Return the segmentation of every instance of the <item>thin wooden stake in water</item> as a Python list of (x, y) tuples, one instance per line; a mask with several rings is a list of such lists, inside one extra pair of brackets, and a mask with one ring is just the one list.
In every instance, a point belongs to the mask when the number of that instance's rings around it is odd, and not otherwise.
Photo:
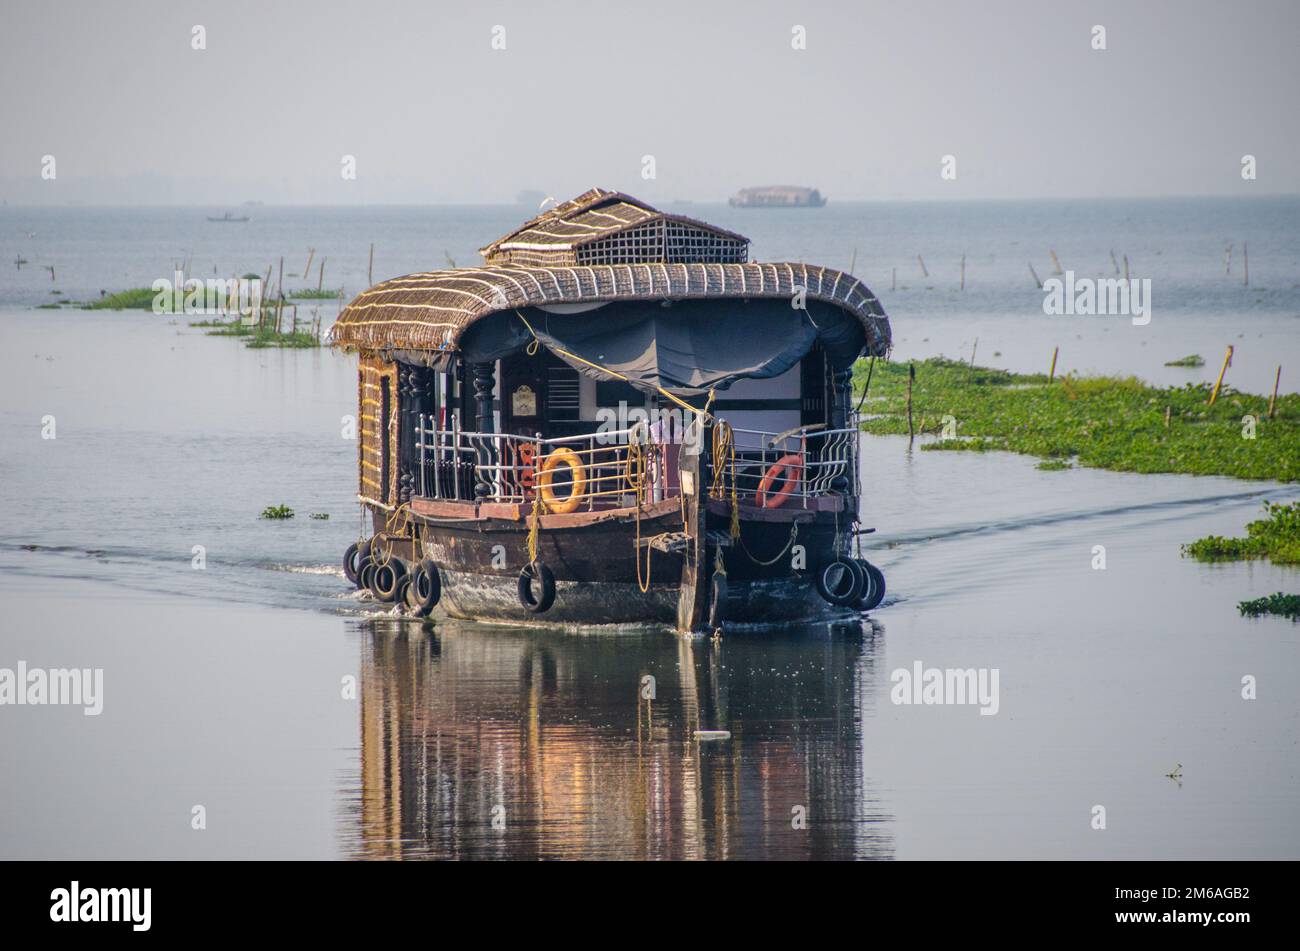
[(1059, 351), (1059, 345), (1054, 347), (1049, 372), (1049, 382), (1054, 381), (1054, 373)]
[(1225, 250), (1225, 276), (1229, 276), (1231, 273), (1231, 261), (1233, 246), (1230, 244)]
[(373, 260), (374, 246), (371, 242), (369, 253), (368, 278), (368, 286), (373, 286)]
[(1029, 269), (1038, 289), (1043, 289), (1043, 284), (1032, 264), (1032, 261), (1028, 265)]
[(1243, 286), (1249, 286), (1248, 256), (1248, 250), (1247, 243), (1243, 240)]
[(1118, 276), (1120, 274), (1120, 270), (1118, 262), (1114, 253), (1113, 249), (1109, 251), (1111, 259), (1115, 274)]
[(972, 355), (970, 361), (970, 366), (973, 370), (975, 363), (975, 359), (978, 343), (978, 337), (976, 337), (972, 348)]
[(315, 248), (309, 248), (309, 255), (307, 263), (303, 270), (302, 275), (304, 279), (309, 279), (309, 275), (315, 252)]
[(929, 276), (928, 270), (926, 267), (922, 256), (918, 254), (917, 259), (920, 265), (924, 277), (928, 278)]
[(964, 291), (965, 281), (966, 260), (966, 256), (964, 253), (961, 258), (961, 263), (960, 290)]
[(1123, 256), (1124, 266), (1124, 279), (1126, 282), (1130, 280), (1129, 271), (1129, 261), (1126, 254)]
[(269, 292), (270, 280), (274, 265), (270, 265), (265, 278), (263, 282), (262, 293), (259, 298), (257, 321), (259, 328), (263, 325), (265, 318), (265, 310), (264, 306), (266, 297)]
[(323, 270), (326, 258), (322, 257), (319, 268), (318, 285), (317, 291), (320, 292), (323, 286)]
[(1275, 381), (1269, 404), (1268, 417), (1270, 419), (1274, 418), (1275, 407), (1280, 380), (1280, 372), (1281, 368), (1279, 364), (1275, 376)]
[(908, 424), (909, 440), (909, 447), (914, 437), (913, 414), (912, 410), (913, 406), (912, 397), (913, 385), (915, 378), (915, 371), (914, 364), (909, 364), (909, 374), (906, 398), (906, 407)]
[(891, 269), (891, 291), (896, 290), (896, 266)]
[(1222, 367), (1219, 375), (1207, 405), (1212, 407), (1216, 400), (1221, 388), (1226, 371), (1230, 364), (1234, 349), (1232, 345), (1228, 345), (1227, 349)]
[(1064, 273), (1062, 269), (1056, 253), (1053, 249), (1048, 249), (1053, 262), (1055, 270), (1054, 273), (1061, 276)]

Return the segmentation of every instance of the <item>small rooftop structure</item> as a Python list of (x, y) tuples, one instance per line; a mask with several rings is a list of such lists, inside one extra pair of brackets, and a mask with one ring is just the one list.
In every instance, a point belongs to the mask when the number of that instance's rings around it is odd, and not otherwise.
[(748, 261), (748, 238), (691, 218), (665, 213), (629, 195), (594, 187), (579, 196), (547, 210), (515, 230), (480, 250), (487, 264), (540, 266), (645, 263), (698, 263), (739, 264)]

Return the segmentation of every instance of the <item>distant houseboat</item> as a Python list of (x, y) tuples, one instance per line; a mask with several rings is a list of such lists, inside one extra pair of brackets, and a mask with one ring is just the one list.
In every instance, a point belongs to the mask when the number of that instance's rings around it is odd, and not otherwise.
[(715, 631), (727, 624), (771, 624), (849, 617), (880, 604), (885, 584), (879, 569), (852, 555), (859, 518), (859, 432), (850, 394), (851, 365), (862, 354), (886, 355), (891, 342), (889, 320), (871, 291), (850, 275), (813, 265), (749, 263), (746, 237), (679, 215), (664, 213), (626, 194), (595, 189), (546, 211), (483, 249), (484, 266), (414, 274), (377, 283), (347, 305), (331, 332), (334, 345), (359, 352), (359, 496), (374, 534), (352, 545), (343, 558), (347, 576), (383, 602), (401, 602), (413, 612), (487, 621), (572, 624), (666, 624), (691, 633)]
[(765, 186), (742, 189), (728, 201), (732, 207), (821, 207), (826, 204), (826, 200), (817, 189), (794, 186)]
[(251, 219), (246, 216), (241, 216), (237, 217), (232, 215), (228, 210), (221, 216), (208, 216), (207, 220), (210, 222), (227, 223), (243, 223), (247, 222)]

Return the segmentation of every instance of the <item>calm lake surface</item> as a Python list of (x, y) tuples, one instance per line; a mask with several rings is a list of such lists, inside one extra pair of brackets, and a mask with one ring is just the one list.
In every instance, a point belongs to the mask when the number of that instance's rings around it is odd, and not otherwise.
[[(902, 438), (864, 440), (865, 552), (889, 577), (887, 602), (860, 626), (728, 635), (716, 644), (649, 630), (578, 634), (398, 620), (357, 599), (336, 564), (358, 531), (354, 443), (341, 437), (340, 417), (355, 411), (355, 358), (327, 351), (254, 350), (151, 313), (35, 310), (56, 288), (75, 300), (152, 282), (187, 257), (193, 274), (263, 271), (283, 253), (289, 273), (302, 270), (308, 245), (327, 256), (325, 286), (363, 287), (369, 241), (377, 242), (375, 278), (477, 259), (473, 250), (525, 217), (522, 209), (251, 209), (248, 225), (206, 223), (219, 209), (0, 209), (0, 501), (0, 667), (103, 667), (104, 713), (90, 718), (74, 707), (0, 706), (0, 857), (1299, 858), (1300, 624), (1240, 618), (1237, 601), (1299, 588), (1296, 571), (1266, 564), (1205, 566), (1179, 558), (1179, 544), (1207, 534), (1239, 534), (1263, 502), (1300, 499), (1300, 488), (1213, 478), (1038, 471), (1028, 456), (911, 452)], [(744, 211), (703, 205), (672, 208), (752, 235), (757, 256), (847, 267), (852, 257), (895, 321), (896, 359), (978, 351), (977, 362), (1038, 371), (1060, 344), (1062, 366), (1178, 383), (1214, 377), (1224, 346), (1237, 347), (1228, 382), (1261, 393), (1282, 363), (1284, 391), (1300, 382), (1300, 201), (830, 205), (819, 212)], [(1025, 263), (1049, 277), (1048, 247), (1079, 274), (1109, 273), (1111, 247), (1153, 282), (1154, 315), (1146, 328), (1122, 318), (1047, 318)], [(924, 666), (999, 669), (1000, 710), (891, 703), (892, 671)], [(284, 502), (298, 513), (287, 523), (258, 520), (263, 507)], [(1200, 370), (1163, 368), (1164, 361), (1197, 351), (1208, 361)], [(1240, 284), (1241, 240), (1250, 241), (1251, 287)], [(1258, 700), (1240, 699), (1245, 675), (1258, 677)], [(694, 731), (719, 729), (732, 738), (700, 743)], [(967, 253), (967, 290), (956, 290), (960, 254)], [(1097, 804), (1108, 811), (1105, 831), (1089, 827)], [(206, 808), (207, 829), (191, 829), (193, 806)], [(1093, 570), (1094, 546), (1106, 547), (1106, 570)], [(42, 439), (43, 417), (55, 417), (56, 439)], [(1233, 275), (1224, 275), (1224, 249), (1234, 242)]]

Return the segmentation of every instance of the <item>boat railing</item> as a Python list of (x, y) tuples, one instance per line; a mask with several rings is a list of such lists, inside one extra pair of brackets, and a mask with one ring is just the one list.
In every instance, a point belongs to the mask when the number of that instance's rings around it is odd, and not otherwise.
[(735, 428), (733, 432), (736, 444), (733, 458), (715, 462), (715, 469), (721, 465), (727, 492), (734, 479), (737, 495), (742, 502), (771, 506), (778, 495), (786, 496), (780, 504), (808, 505), (809, 500), (825, 496), (851, 494), (856, 481), (858, 430), (854, 428), (827, 430), (814, 427), (803, 427), (781, 433)]
[(424, 498), (532, 504), (543, 481), (548, 482), (552, 510), (561, 506), (567, 511), (589, 511), (635, 505), (638, 490), (645, 492), (641, 500), (662, 498), (677, 494), (670, 488), (663, 454), (653, 451), (658, 448), (645, 442), (645, 428), (548, 438), (502, 433), (485, 433), (461, 430), (454, 413), (449, 426), (438, 426), (433, 416), (421, 415), (417, 435), (419, 494)]
[[(677, 473), (681, 443), (653, 443), (644, 424), (623, 430), (547, 438), (503, 433), (484, 433), (462, 430), (454, 413), (449, 425), (438, 426), (435, 416), (421, 414), (417, 431), (418, 493), (423, 498), (532, 504), (543, 481), (549, 483), (550, 510), (591, 511), (635, 505), (679, 496), (680, 492)], [(858, 431), (854, 428), (828, 430), (807, 427), (780, 433), (734, 428), (736, 448), (724, 461), (714, 460), (709, 482), (716, 490), (721, 476), (724, 498), (734, 481), (737, 498), (744, 503), (773, 506), (777, 495), (785, 496), (780, 504), (808, 505), (813, 498), (851, 493), (856, 482)]]

